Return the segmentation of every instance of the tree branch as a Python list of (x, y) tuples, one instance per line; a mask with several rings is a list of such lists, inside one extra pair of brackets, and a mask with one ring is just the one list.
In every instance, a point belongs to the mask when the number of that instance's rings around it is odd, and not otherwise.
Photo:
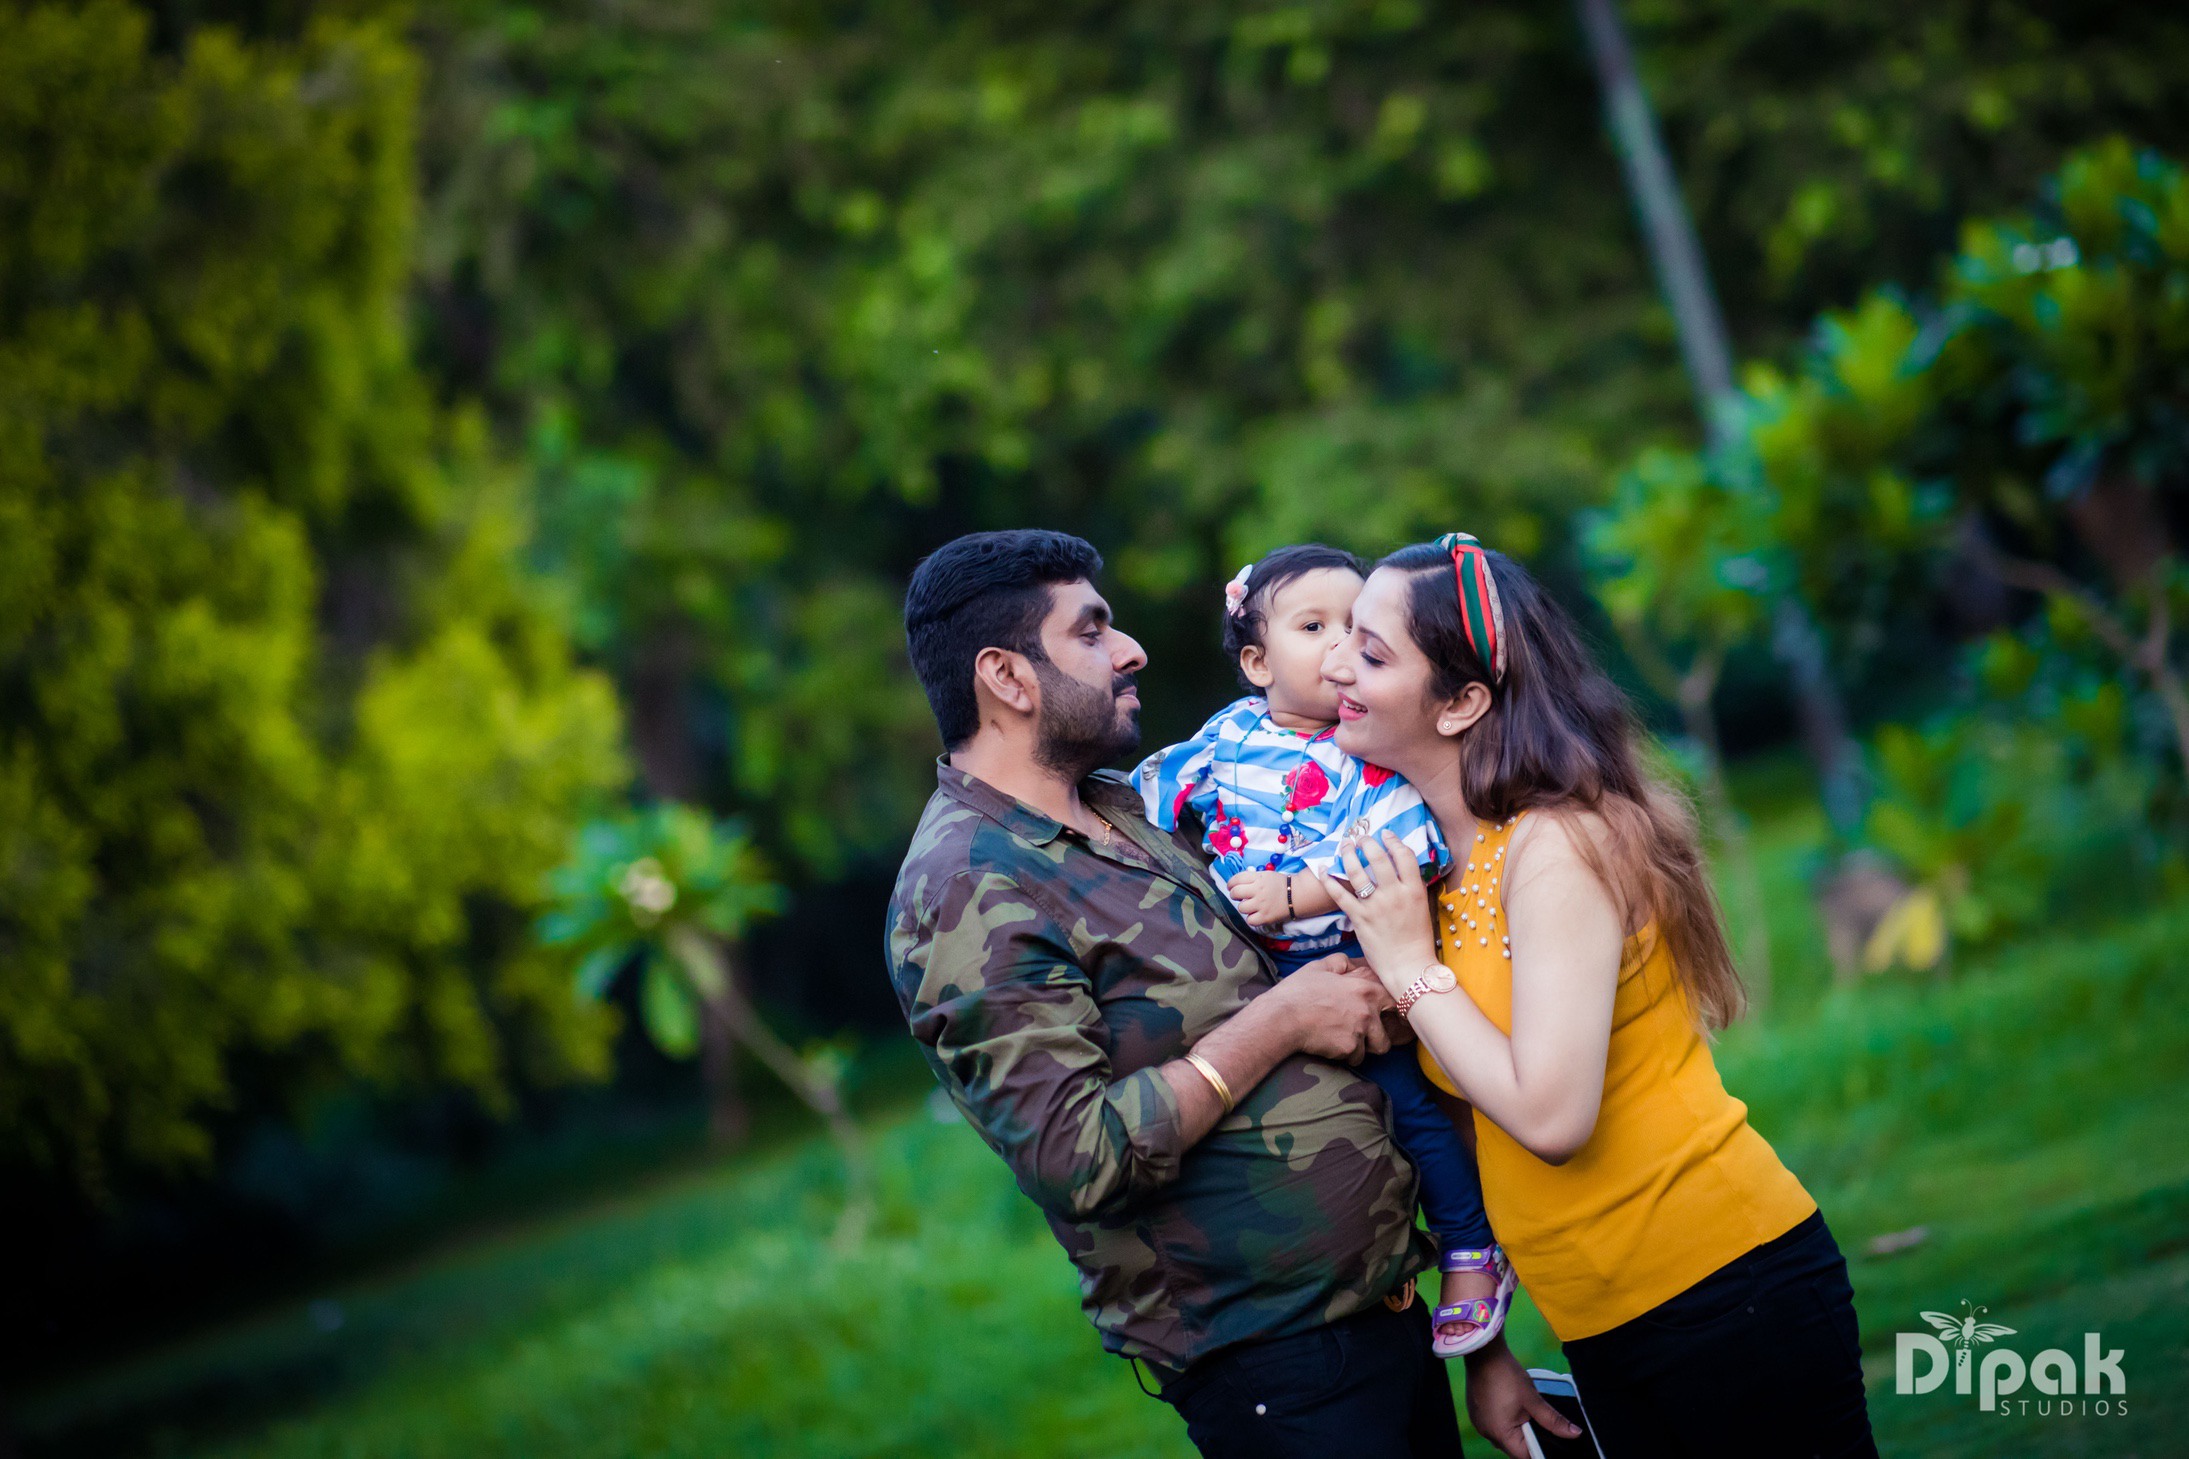
[(872, 1214), (870, 1171), (862, 1133), (845, 1104), (838, 1082), (816, 1077), (811, 1067), (767, 1025), (744, 995), (728, 963), (726, 950), (712, 937), (688, 924), (670, 928), (666, 939), (673, 954), (690, 969), (695, 985), (712, 990), (734, 1034), (781, 1082), (822, 1119), (845, 1164), (847, 1177), (846, 1204), (831, 1242), (840, 1250), (856, 1246), (862, 1239)]
[(2142, 668), (2141, 651), (2134, 634), (2095, 594), (2053, 564), (2008, 556), (1986, 541), (1978, 547), (1978, 554), (1993, 574), (2008, 585), (2071, 601), (2084, 615), (2099, 638), (2129, 664)]
[(2007, 556), (1978, 533), (1975, 539), (1977, 554), (1992, 573), (2008, 585), (2068, 600), (2083, 614), (2097, 637), (2129, 667), (2145, 673), (2171, 718), (2185, 774), (2189, 772), (2189, 689), (2170, 659), (2171, 631), (2168, 585), (2173, 561), (2171, 554), (2163, 554), (2151, 568), (2151, 603), (2147, 627), (2141, 638), (2094, 593), (2053, 564)]

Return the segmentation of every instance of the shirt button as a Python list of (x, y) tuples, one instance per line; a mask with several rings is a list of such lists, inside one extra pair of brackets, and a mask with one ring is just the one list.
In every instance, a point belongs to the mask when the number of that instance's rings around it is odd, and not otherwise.
[(1255, 1411), (1257, 1415), (1266, 1415), (1267, 1409), (1265, 1403), (1258, 1403), (1255, 1407)]

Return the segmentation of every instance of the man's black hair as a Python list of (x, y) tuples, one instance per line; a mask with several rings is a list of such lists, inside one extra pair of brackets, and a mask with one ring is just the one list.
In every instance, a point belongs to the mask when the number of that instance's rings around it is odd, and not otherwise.
[(1262, 692), (1246, 677), (1239, 657), (1248, 646), (1266, 647), (1269, 605), (1275, 594), (1286, 585), (1316, 570), (1343, 569), (1365, 577), (1365, 563), (1353, 553), (1316, 542), (1277, 549), (1255, 564), (1249, 575), (1240, 613), (1226, 612), (1221, 646), (1237, 672), (1241, 685), (1254, 692)]
[(993, 647), (1023, 654), (1036, 663), (1048, 663), (1040, 638), (1041, 625), (1051, 606), (1053, 586), (1094, 578), (1103, 561), (1091, 543), (1067, 534), (1038, 528), (968, 534), (949, 542), (922, 561), (913, 574), (906, 597), (904, 615), (910, 659), (930, 703), (946, 750), (956, 751), (980, 728), (973, 663), (982, 650)]

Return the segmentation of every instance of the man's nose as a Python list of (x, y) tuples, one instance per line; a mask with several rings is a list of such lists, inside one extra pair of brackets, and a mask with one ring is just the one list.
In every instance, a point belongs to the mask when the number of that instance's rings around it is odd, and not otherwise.
[(1140, 643), (1124, 632), (1112, 630), (1117, 641), (1113, 647), (1112, 655), (1115, 672), (1122, 674), (1135, 673), (1146, 666), (1146, 655)]

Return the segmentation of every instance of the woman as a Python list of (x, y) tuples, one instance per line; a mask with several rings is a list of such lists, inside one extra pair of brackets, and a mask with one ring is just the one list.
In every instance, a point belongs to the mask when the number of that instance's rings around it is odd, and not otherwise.
[[(1322, 670), (1340, 691), (1340, 748), (1404, 775), (1423, 796), (1456, 854), (1434, 909), (1412, 858), (1370, 843), (1348, 864), (1355, 887), (1329, 882), (1375, 970), (1411, 1021), (1433, 1079), (1472, 1105), (1487, 1211), (1512, 1265), (1562, 1344), (1605, 1455), (1872, 1454), (1847, 1266), (1813, 1201), (1722, 1086), (1706, 1040), (1743, 1002), (1687, 809), (1641, 769), (1629, 705), (1591, 659), (1566, 617), (1516, 563), (1455, 534), (1392, 554), (1373, 571)], [(1527, 1398), (1517, 1364), (1500, 1340), (1469, 1360), (1468, 1400), (1478, 1428), (1515, 1456)]]

